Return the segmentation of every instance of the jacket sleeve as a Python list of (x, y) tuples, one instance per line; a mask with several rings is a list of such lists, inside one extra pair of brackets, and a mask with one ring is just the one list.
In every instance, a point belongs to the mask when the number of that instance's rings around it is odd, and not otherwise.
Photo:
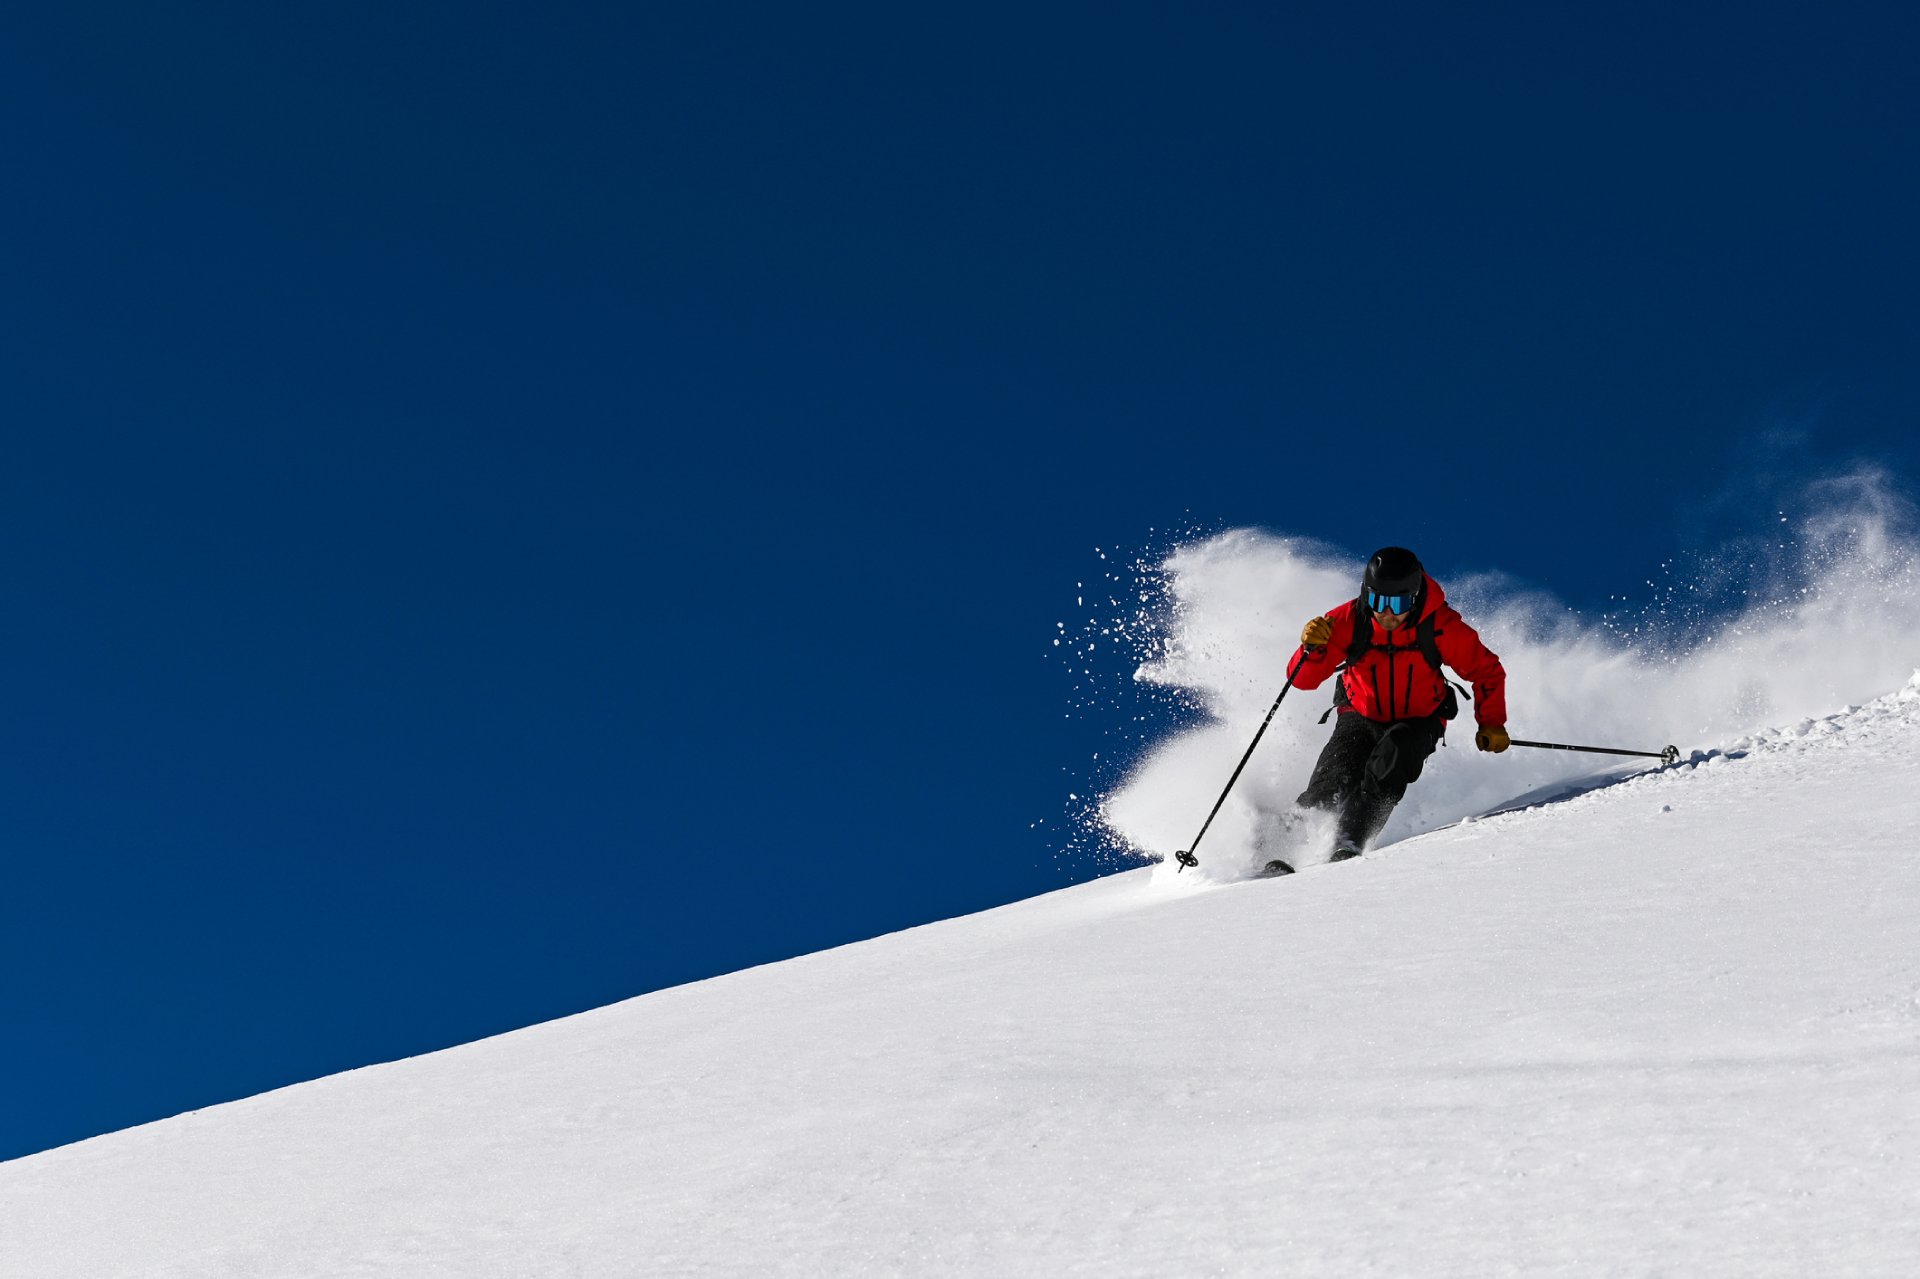
[(1316, 653), (1308, 653), (1303, 646), (1297, 648), (1286, 669), (1294, 673), (1293, 686), (1307, 691), (1320, 686), (1344, 661), (1352, 643), (1354, 622), (1352, 604), (1348, 601), (1324, 614), (1333, 625), (1333, 635), (1328, 645)]
[(1475, 718), (1479, 725), (1505, 725), (1507, 715), (1505, 691), (1506, 674), (1499, 658), (1484, 645), (1476, 631), (1448, 606), (1437, 631), (1436, 642), (1444, 662), (1462, 675), (1471, 685)]

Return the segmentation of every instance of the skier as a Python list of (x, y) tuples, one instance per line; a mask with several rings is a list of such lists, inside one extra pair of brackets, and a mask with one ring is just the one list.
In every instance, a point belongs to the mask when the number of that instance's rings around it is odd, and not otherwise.
[[(1333, 862), (1359, 856), (1376, 836), (1459, 710), (1455, 689), (1442, 670), (1443, 661), (1471, 683), (1479, 750), (1498, 753), (1507, 749), (1504, 667), (1446, 600), (1443, 590), (1409, 549), (1388, 546), (1372, 556), (1365, 569), (1361, 595), (1308, 622), (1292, 664), (1293, 686), (1311, 691), (1337, 672), (1336, 724), (1296, 805), (1301, 809), (1332, 814), (1335, 819)], [(1268, 863), (1267, 873), (1289, 873), (1293, 868), (1282, 860)]]

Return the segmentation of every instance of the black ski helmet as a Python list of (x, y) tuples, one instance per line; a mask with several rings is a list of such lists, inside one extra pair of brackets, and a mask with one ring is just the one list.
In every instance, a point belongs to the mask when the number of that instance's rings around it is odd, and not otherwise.
[(1383, 595), (1423, 595), (1426, 576), (1422, 564), (1412, 551), (1401, 547), (1387, 547), (1377, 551), (1370, 559), (1363, 575), (1363, 592), (1373, 592)]

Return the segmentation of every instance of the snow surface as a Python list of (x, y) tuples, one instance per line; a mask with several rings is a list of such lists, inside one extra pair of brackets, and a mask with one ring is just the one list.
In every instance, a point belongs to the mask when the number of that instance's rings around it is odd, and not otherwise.
[(0, 1165), (0, 1273), (9, 1276), (589, 1276), (746, 1274), (1905, 1275), (1920, 1273), (1920, 805), (1920, 672), (1898, 693), (1568, 799), (1436, 830), (1351, 863), (1277, 880), (1219, 883), (1152, 867), (981, 914), (663, 992), (447, 1052), (345, 1074)]

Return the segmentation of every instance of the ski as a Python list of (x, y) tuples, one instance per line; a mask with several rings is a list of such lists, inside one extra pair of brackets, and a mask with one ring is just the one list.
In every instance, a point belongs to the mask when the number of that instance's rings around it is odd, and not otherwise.
[[(1297, 873), (1299, 868), (1284, 860), (1274, 859), (1267, 862), (1263, 868), (1255, 873), (1253, 878), (1273, 878)], [(1363, 855), (1359, 850), (1344, 846), (1335, 849), (1323, 864), (1329, 865), (1358, 858)]]

